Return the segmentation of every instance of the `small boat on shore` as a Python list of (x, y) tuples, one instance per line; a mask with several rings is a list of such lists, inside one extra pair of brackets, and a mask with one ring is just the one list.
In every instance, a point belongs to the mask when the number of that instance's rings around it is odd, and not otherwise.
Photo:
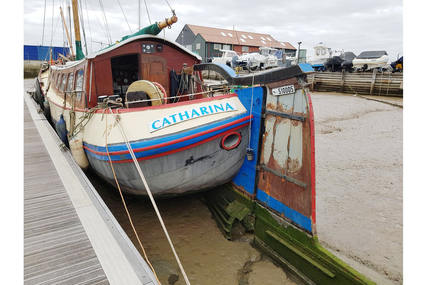
[(334, 56), (341, 56), (343, 52), (339, 51), (332, 51), (332, 49), (331, 48), (326, 46), (323, 42), (321, 42), (315, 46), (314, 47), (315, 54), (312, 56), (308, 58), (307, 62), (311, 64), (312, 68), (316, 71), (325, 71), (325, 69), (324, 64)]
[(352, 62), (353, 64), (353, 68), (357, 71), (368, 71), (376, 68), (379, 69), (386, 67), (387, 64), (389, 59), (388, 55), (386, 51), (364, 51), (355, 58), (354, 58)]

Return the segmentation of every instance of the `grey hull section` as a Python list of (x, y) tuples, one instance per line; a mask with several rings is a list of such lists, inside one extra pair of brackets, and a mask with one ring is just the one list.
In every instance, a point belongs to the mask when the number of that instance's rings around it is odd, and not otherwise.
[[(147, 160), (138, 161), (140, 167), (151, 191), (154, 196), (176, 196), (211, 188), (225, 183), (231, 180), (239, 171), (243, 163), (246, 156), (246, 148), (248, 144), (248, 126), (238, 129), (242, 137), (240, 144), (234, 149), (228, 150), (221, 148), (221, 137), (189, 149)], [(112, 163), (121, 191), (136, 195), (148, 195), (136, 167), (133, 161), (124, 163)], [(101, 161), (96, 159), (91, 156), (88, 156), (91, 167), (105, 180), (117, 188), (116, 183), (109, 161)]]

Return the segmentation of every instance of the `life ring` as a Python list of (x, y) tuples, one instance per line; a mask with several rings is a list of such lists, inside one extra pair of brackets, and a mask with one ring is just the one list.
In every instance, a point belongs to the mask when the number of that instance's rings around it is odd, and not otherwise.
[(152, 101), (151, 102), (151, 106), (156, 106), (161, 105), (166, 101), (164, 97), (166, 96), (166, 91), (165, 93), (163, 86), (162, 88), (160, 84), (153, 82), (155, 83), (145, 80), (140, 80), (133, 82), (128, 88), (126, 92), (126, 101), (127, 103), (128, 93), (141, 91), (145, 92)]
[(161, 84), (156, 82), (151, 82), (154, 84), (162, 91), (164, 100), (164, 104), (167, 104), (168, 102), (167, 94), (165, 90)]

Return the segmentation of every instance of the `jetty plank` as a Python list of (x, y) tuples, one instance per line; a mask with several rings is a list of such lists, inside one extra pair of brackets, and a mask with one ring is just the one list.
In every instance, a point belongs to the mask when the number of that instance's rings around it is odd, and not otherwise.
[[(43, 116), (36, 113), (36, 103), (26, 94), (24, 105), (24, 256), (24, 284), (157, 284), (154, 277), (141, 257), (121, 228), (103, 203), (94, 193), (87, 191), (88, 185), (84, 183), (87, 178), (83, 178), (76, 169), (75, 165), (69, 164), (70, 158), (62, 154), (55, 142), (50, 141), (46, 138), (52, 130)], [(55, 153), (47, 149), (53, 145), (58, 148)], [(59, 164), (57, 158), (63, 156), (62, 160)], [(68, 169), (64, 175), (64, 169)], [(72, 192), (77, 190), (77, 194)]]

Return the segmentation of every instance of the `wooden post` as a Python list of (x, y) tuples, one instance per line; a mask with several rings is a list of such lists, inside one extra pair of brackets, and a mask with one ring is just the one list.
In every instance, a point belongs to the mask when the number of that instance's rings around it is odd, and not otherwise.
[(376, 77), (376, 75), (378, 71), (379, 70), (375, 68), (373, 71), (372, 80), (371, 79), (370, 95), (374, 94), (373, 93), (374, 88)]
[(343, 93), (344, 89), (345, 73), (345, 69), (343, 69), (342, 72), (340, 89), (339, 92), (342, 93)]
[(315, 73), (316, 72), (312, 73), (312, 82), (311, 91), (314, 92), (314, 85), (315, 81), (314, 83), (315, 79)]

